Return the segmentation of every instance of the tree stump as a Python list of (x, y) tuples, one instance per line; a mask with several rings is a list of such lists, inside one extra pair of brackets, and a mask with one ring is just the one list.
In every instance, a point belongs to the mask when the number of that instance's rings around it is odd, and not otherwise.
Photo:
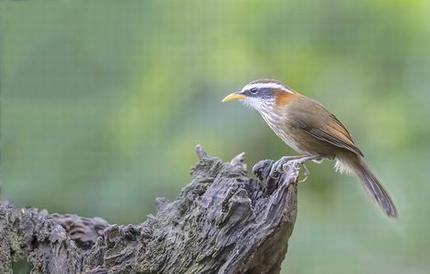
[(281, 263), (287, 252), (288, 240), (293, 230), (297, 212), (297, 184), (299, 167), (289, 163), (285, 172), (271, 171), (273, 160), (264, 160), (257, 163), (252, 170), (256, 178), (247, 177), (243, 153), (238, 155), (230, 163), (223, 163), (220, 159), (208, 156), (201, 147), (197, 146), (196, 151), (200, 160), (191, 170), (191, 182), (183, 188), (177, 199), (171, 202), (164, 198), (157, 198), (157, 212), (155, 216), (151, 215), (142, 223), (137, 225), (111, 225), (101, 218), (85, 218), (74, 215), (48, 214), (47, 210), (40, 210), (33, 208), (17, 208), (11, 202), (0, 201), (0, 273), (11, 273), (14, 262), (24, 259), (30, 264), (31, 273), (59, 273), (63, 274), (76, 273), (176, 273), (279, 273)]

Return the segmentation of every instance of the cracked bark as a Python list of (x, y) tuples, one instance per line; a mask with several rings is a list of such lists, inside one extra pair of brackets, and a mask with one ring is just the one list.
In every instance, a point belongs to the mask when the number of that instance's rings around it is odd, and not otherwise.
[(238, 155), (230, 163), (223, 163), (220, 159), (208, 156), (201, 147), (197, 146), (196, 151), (200, 160), (191, 171), (191, 182), (183, 188), (177, 199), (171, 202), (164, 198), (157, 198), (157, 212), (155, 216), (151, 215), (141, 224), (133, 225), (111, 225), (101, 218), (85, 218), (73, 215), (50, 214), (46, 211), (33, 208), (17, 208), (11, 202), (0, 201), (0, 273), (12, 273), (12, 268), (15, 261), (24, 259), (31, 265), (31, 273), (211, 273), (279, 273), (281, 264), (287, 252), (288, 241), (293, 229), (297, 212), (297, 183), (299, 167), (289, 163), (285, 173), (270, 172), (273, 161), (265, 160), (258, 162), (252, 170), (256, 178), (247, 177), (243, 153)]

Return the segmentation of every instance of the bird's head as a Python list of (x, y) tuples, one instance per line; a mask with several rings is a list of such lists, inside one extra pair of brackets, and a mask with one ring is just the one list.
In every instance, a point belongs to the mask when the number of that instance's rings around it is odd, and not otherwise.
[(238, 100), (250, 106), (260, 112), (263, 112), (273, 110), (277, 107), (285, 106), (291, 102), (297, 95), (295, 91), (289, 88), (281, 82), (276, 80), (264, 79), (260, 80), (253, 81), (244, 86), (240, 91), (232, 93), (225, 97), (222, 101), (227, 102)]

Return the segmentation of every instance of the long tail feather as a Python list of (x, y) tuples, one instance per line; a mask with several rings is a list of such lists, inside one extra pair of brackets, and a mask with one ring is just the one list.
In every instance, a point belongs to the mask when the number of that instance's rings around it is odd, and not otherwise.
[(351, 171), (356, 174), (360, 181), (362, 185), (368, 194), (370, 198), (374, 201), (382, 208), (386, 215), (390, 217), (397, 218), (398, 214), (397, 210), (389, 194), (388, 193), (376, 177), (370, 170), (364, 161), (363, 161), (359, 156), (355, 155), (353, 156), (337, 158), (336, 168), (342, 171)]

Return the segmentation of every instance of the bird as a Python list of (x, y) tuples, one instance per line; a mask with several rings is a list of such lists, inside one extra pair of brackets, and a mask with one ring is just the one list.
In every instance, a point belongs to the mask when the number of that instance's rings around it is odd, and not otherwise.
[(383, 211), (388, 217), (397, 218), (398, 212), (392, 199), (384, 187), (365, 162), (363, 153), (356, 145), (352, 136), (340, 120), (320, 103), (298, 92), (277, 80), (269, 79), (261, 79), (250, 82), (238, 91), (227, 95), (221, 102), (239, 101), (249, 106), (257, 111), (272, 130), (282, 141), (301, 155), (282, 157), (277, 163), (278, 167), (283, 165), (293, 160), (301, 164), (307, 161), (319, 162), (326, 159), (335, 161), (335, 170), (341, 173), (355, 174), (368, 195)]

